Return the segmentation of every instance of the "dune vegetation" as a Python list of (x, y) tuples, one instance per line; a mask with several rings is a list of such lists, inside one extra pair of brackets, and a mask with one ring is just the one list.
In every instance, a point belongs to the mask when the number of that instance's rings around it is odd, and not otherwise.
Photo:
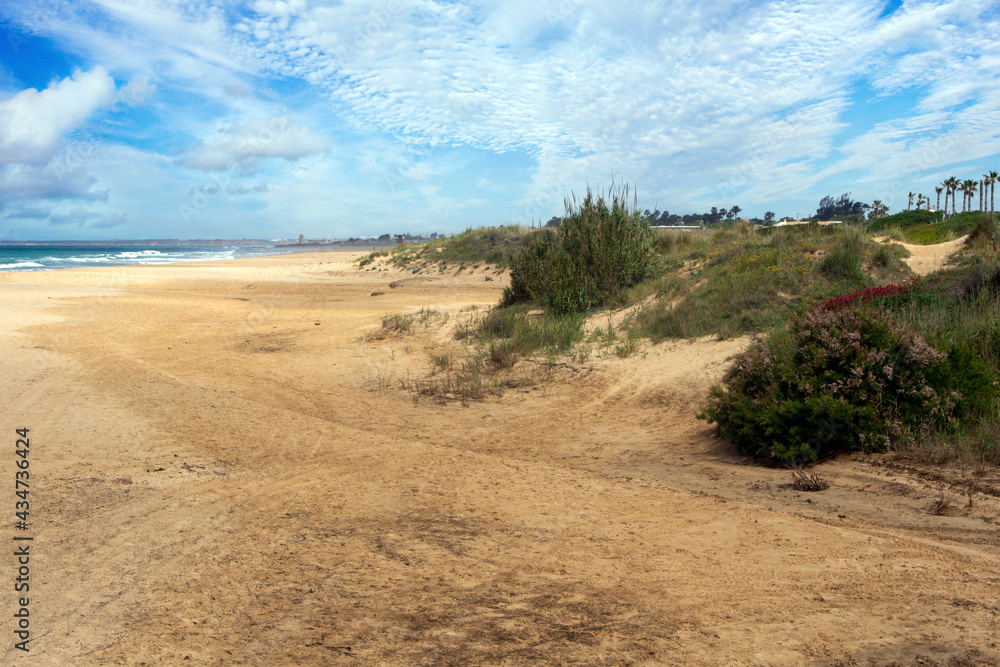
[[(664, 340), (750, 336), (747, 349), (736, 358), (699, 413), (743, 454), (801, 465), (845, 451), (905, 450), (940, 462), (957, 457), (1000, 463), (1000, 257), (996, 251), (997, 221), (993, 213), (969, 212), (942, 219), (936, 211), (907, 211), (864, 224), (808, 225), (755, 228), (745, 221), (697, 230), (652, 230), (623, 187), (605, 194), (588, 193), (579, 205), (569, 206), (560, 226), (538, 230), (510, 227), (478, 229), (428, 244), (397, 249), (389, 258), (394, 265), (431, 273), (483, 266), (510, 271), (510, 283), (497, 307), (458, 326), (455, 337), (466, 343), (470, 353), (460, 362), (436, 359), (432, 380), (420, 385), (425, 393), (456, 392), (473, 399), (533, 380), (520, 369), (522, 359), (587, 359), (594, 355), (628, 356)], [(921, 279), (903, 262), (910, 252), (894, 241), (925, 244), (961, 238), (969, 238), (943, 268)], [(607, 326), (587, 327), (588, 316), (592, 322), (607, 317)], [(471, 379), (477, 391), (461, 389)], [(626, 313), (613, 322), (612, 312)]]

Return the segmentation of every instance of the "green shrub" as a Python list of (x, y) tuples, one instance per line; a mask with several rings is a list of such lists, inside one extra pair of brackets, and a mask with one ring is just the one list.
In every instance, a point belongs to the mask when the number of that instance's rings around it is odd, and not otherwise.
[(647, 221), (635, 207), (628, 204), (628, 185), (616, 189), (612, 187), (607, 199), (601, 194), (595, 197), (590, 190), (579, 205), (569, 204), (561, 225), (556, 230), (546, 229), (527, 236), (523, 250), (511, 261), (511, 284), (503, 292), (502, 305), (508, 306), (529, 301), (557, 313), (581, 312), (604, 305), (618, 298), (625, 290), (650, 276), (655, 265), (654, 235)]
[(869, 261), (874, 265), (879, 267), (886, 268), (893, 266), (895, 262), (911, 255), (911, 253), (904, 247), (896, 243), (883, 243), (878, 246), (870, 256)]
[(583, 317), (576, 314), (555, 314), (549, 313), (531, 314), (518, 307), (507, 307), (497, 306), (469, 329), (463, 330), (463, 338), (474, 336), (487, 357), (499, 368), (510, 367), (518, 357), (525, 357), (539, 352), (552, 353), (565, 353), (583, 338)]
[(859, 283), (864, 281), (864, 275), (862, 270), (861, 255), (856, 249), (845, 246), (840, 246), (835, 248), (823, 258), (820, 264), (820, 271), (830, 279)]
[(840, 241), (834, 249), (824, 257), (820, 264), (820, 271), (830, 279), (859, 283), (865, 282), (865, 277), (862, 270), (862, 257), (865, 249), (866, 239), (863, 233), (855, 227), (842, 227), (843, 234)]
[(844, 450), (881, 450), (906, 440), (913, 433), (929, 429), (950, 429), (984, 409), (996, 394), (990, 369), (962, 347), (953, 346), (946, 355), (931, 347), (923, 338), (903, 328), (882, 311), (870, 308), (826, 310), (816, 308), (793, 321), (791, 335), (772, 334), (768, 339), (758, 341), (737, 358), (725, 375), (721, 386), (714, 387), (701, 417), (716, 424), (717, 434), (733, 443), (744, 454), (803, 463)]
[(537, 290), (540, 294), (543, 279), (548, 278), (549, 285), (547, 294), (551, 294), (554, 274), (558, 271), (565, 271), (569, 263), (552, 228), (546, 228), (529, 234), (525, 239), (523, 248), (512, 260), (510, 285), (504, 289), (501, 300), (502, 307), (533, 301)]
[(935, 212), (924, 210), (909, 210), (882, 217), (879, 220), (871, 222), (868, 226), (869, 231), (878, 231), (888, 229), (894, 227), (903, 228), (918, 225), (941, 222), (944, 218), (943, 212)]
[(961, 237), (974, 231), (978, 224), (985, 218), (991, 218), (991, 214), (978, 211), (969, 211), (942, 219), (942, 213), (923, 211), (905, 211), (869, 224), (868, 230), (877, 234), (887, 234), (896, 240), (900, 240), (913, 244), (935, 244)]
[(975, 223), (975, 225), (970, 232), (966, 243), (971, 244), (978, 241), (989, 242), (995, 245), (998, 238), (1000, 230), (998, 226), (996, 215), (989, 213), (981, 213)]

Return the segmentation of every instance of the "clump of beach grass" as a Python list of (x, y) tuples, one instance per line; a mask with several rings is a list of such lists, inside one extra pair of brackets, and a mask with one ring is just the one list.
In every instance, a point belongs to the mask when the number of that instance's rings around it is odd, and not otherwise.
[(511, 284), (504, 290), (501, 305), (533, 304), (556, 314), (582, 313), (615, 301), (628, 288), (652, 276), (656, 265), (653, 233), (647, 220), (638, 209), (627, 183), (618, 187), (612, 186), (607, 194), (588, 191), (581, 202), (569, 198), (566, 203), (566, 214), (558, 228), (540, 230), (526, 236), (524, 248), (511, 260)]

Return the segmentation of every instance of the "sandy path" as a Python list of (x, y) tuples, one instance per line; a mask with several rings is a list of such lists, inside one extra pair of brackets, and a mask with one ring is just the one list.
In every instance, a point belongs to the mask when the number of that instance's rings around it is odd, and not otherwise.
[[(44, 665), (167, 664), (889, 664), (997, 664), (1000, 660), (1000, 546), (996, 497), (975, 491), (973, 507), (934, 517), (925, 511), (943, 486), (889, 467), (843, 459), (826, 467), (830, 490), (806, 495), (783, 488), (788, 472), (757, 467), (732, 455), (692, 413), (741, 341), (681, 343), (650, 348), (644, 356), (558, 366), (549, 382), (468, 407), (413, 401), (396, 380), (427, 371), (427, 349), (440, 345), (468, 305), (495, 303), (504, 282), (466, 274), (389, 288), (403, 273), (356, 271), (337, 252), (199, 265), (0, 275), (3, 434), (26, 424), (33, 434), (33, 525), (37, 558), (31, 659), (8, 651), (7, 662)], [(384, 314), (433, 306), (452, 319), (407, 337), (367, 343), (361, 338)], [(994, 471), (978, 471), (981, 491), (1000, 485)], [(3, 479), (13, 480), (14, 458), (0, 457)], [(9, 585), (0, 598), (0, 610), (14, 609)]]
[(904, 260), (913, 272), (921, 276), (929, 274), (943, 267), (947, 258), (960, 249), (966, 241), (967, 235), (955, 240), (936, 244), (925, 245), (911, 244), (894, 241), (908, 250), (912, 255)]

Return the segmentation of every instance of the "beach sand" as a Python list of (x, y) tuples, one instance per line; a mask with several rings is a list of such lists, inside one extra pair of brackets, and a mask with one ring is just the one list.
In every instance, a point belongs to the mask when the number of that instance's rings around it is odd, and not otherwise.
[[(814, 665), (916, 664), (1000, 664), (1000, 509), (996, 471), (953, 469), (945, 482), (889, 459), (842, 458), (819, 469), (831, 488), (808, 494), (788, 489), (789, 471), (759, 467), (736, 455), (694, 413), (743, 340), (687, 342), (649, 346), (640, 355), (555, 365), (544, 380), (468, 406), (412, 398), (400, 382), (429, 372), (429, 351), (461, 347), (448, 332), (475, 308), (495, 304), (505, 280), (486, 281), (481, 270), (420, 280), (405, 272), (358, 270), (349, 253), (311, 253), (201, 264), (0, 274), (1, 434), (8, 439), (0, 470), (13, 535), (15, 428), (30, 427), (31, 524), (31, 654), (7, 648), (6, 662), (21, 665), (286, 665), (679, 664)], [(372, 339), (383, 316), (425, 308), (445, 314), (406, 336)], [(0, 627), (13, 638), (15, 560), (12, 545), (1, 562)], [(951, 501), (943, 516), (928, 512), (942, 498)], [(977, 483), (967, 498), (955, 480)]]

